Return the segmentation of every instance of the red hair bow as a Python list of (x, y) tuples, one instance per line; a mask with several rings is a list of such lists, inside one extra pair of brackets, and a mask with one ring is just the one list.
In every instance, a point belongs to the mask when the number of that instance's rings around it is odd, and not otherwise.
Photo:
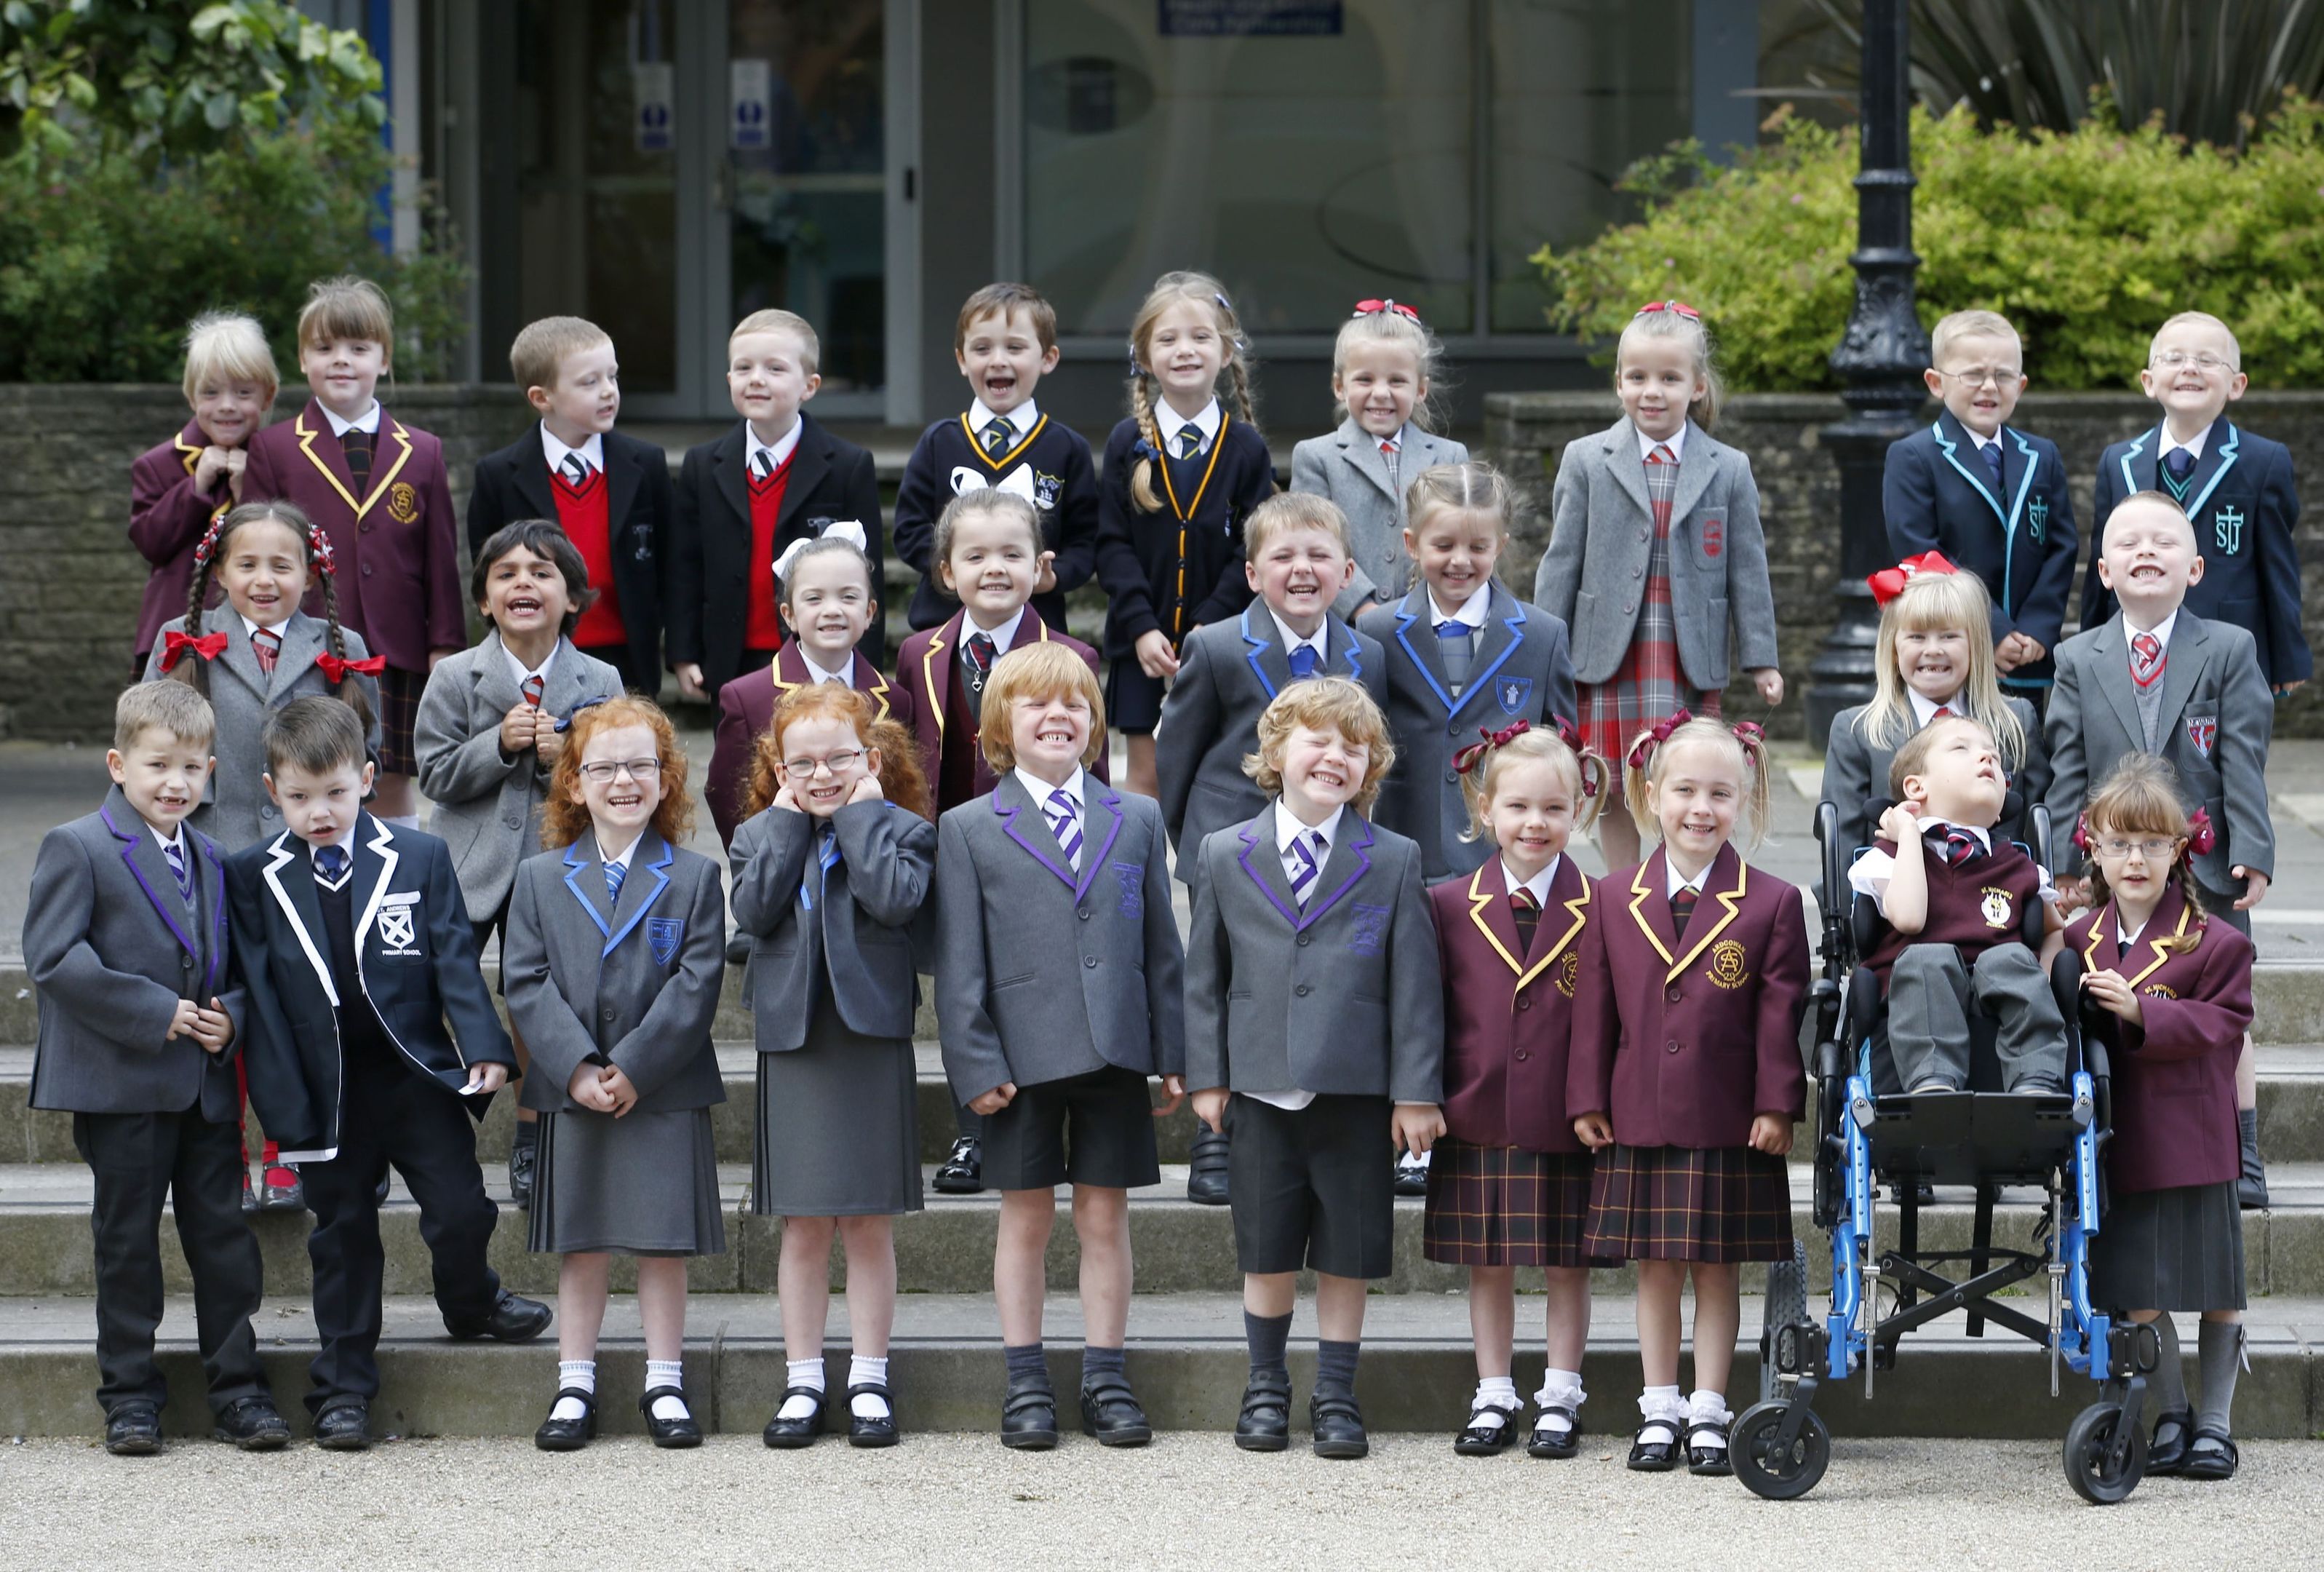
[(1531, 729), (1529, 723), (1521, 718), (1499, 732), (1488, 727), (1480, 727), (1480, 742), (1470, 744), (1456, 752), (1452, 762), (1456, 772), (1462, 774), (1471, 773), (1490, 752), (1505, 746)]
[(1417, 312), (1411, 307), (1390, 299), (1368, 299), (1358, 302), (1352, 314), (1359, 318), (1385, 311), (1396, 313), (1417, 324), (1422, 320)]
[(1635, 744), (1628, 757), (1629, 766), (1634, 769), (1644, 769), (1655, 749), (1677, 729), (1693, 718), (1687, 709), (1681, 707), (1654, 726), (1650, 732)]
[(207, 528), (196, 545), (192, 561), (197, 573), (208, 565), (215, 554), (228, 510), (222, 507), (213, 514)]
[(1886, 606), (1914, 578), (1923, 575), (1950, 575), (1957, 571), (1956, 568), (1938, 551), (1932, 550), (1915, 558), (1905, 559), (1894, 567), (1879, 570), (1868, 578), (1867, 581), (1877, 606)]
[(320, 525), (310, 525), (308, 541), (309, 554), (317, 572), (326, 577), (335, 576), (336, 569), (335, 553), (327, 535)]
[(1734, 724), (1732, 729), (1747, 757), (1756, 763), (1763, 747), (1765, 737), (1764, 728), (1757, 723), (1744, 721)]
[(1669, 311), (1690, 320), (1700, 321), (1700, 313), (1695, 308), (1675, 300), (1651, 301), (1635, 314), (1640, 317)]
[(384, 656), (374, 656), (360, 660), (346, 660), (327, 652), (316, 657), (316, 664), (329, 682), (335, 685), (342, 683), (349, 674), (358, 673), (377, 678), (383, 674), (385, 667)]
[(2199, 855), (2209, 854), (2216, 846), (2217, 834), (2206, 810), (2199, 808), (2189, 818), (2188, 849), (2191, 854)]
[(2087, 814), (2080, 816), (2070, 837), (2071, 845), (2087, 855), (2092, 850)]
[(229, 642), (228, 634), (222, 632), (194, 637), (175, 630), (165, 633), (163, 653), (160, 669), (164, 672), (170, 671), (182, 656), (189, 651), (198, 655), (205, 661), (214, 660), (225, 651)]

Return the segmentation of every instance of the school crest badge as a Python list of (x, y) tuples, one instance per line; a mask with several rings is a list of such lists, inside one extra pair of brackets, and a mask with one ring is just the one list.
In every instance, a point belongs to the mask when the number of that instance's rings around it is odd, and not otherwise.
[(2190, 716), (2186, 718), (2185, 728), (2190, 743), (2206, 761), (2211, 758), (2216, 743), (2218, 725), (2216, 717)]
[(412, 906), (384, 906), (379, 913), (379, 931), (385, 954), (400, 957), (416, 956), (416, 929)]
[(2050, 506), (2045, 496), (2037, 495), (2029, 497), (2026, 512), (2030, 538), (2038, 543), (2043, 539)]
[(1705, 556), (1713, 559), (1719, 558), (1723, 550), (1723, 520), (1712, 517), (1702, 523), (1701, 535), (1702, 550)]
[(2008, 891), (1999, 887), (1987, 886), (1981, 892), (1980, 912), (1987, 925), (1994, 929), (2006, 929), (2014, 925), (2015, 900)]
[(2215, 541), (2222, 555), (2235, 555), (2239, 551), (2246, 517), (2239, 509), (2226, 505), (2216, 512), (2214, 517)]
[(1351, 907), (1353, 931), (1346, 946), (1348, 952), (1362, 955), (1379, 954), (1391, 910), (1388, 905), (1359, 904)]
[(1715, 985), (1727, 990), (1739, 989), (1750, 980), (1747, 952), (1742, 942), (1728, 939), (1714, 944), (1710, 951), (1705, 975)]
[(1054, 510), (1062, 488), (1062, 477), (1035, 470), (1032, 474), (1033, 488), (1033, 500), (1037, 507), (1045, 511)]
[(1579, 974), (1579, 954), (1570, 948), (1560, 959), (1554, 985), (1563, 997), (1571, 999), (1576, 995)]
[(1496, 698), (1505, 713), (1513, 716), (1522, 713), (1532, 692), (1534, 684), (1533, 679), (1504, 678), (1497, 682), (1495, 689)]
[(389, 515), (395, 522), (407, 524), (416, 522), (420, 515), (419, 499), (416, 489), (410, 483), (399, 481), (389, 487), (387, 504)]
[(2141, 991), (2144, 996), (2163, 999), (2176, 999), (2178, 996), (2173, 989), (2167, 985), (2159, 983), (2148, 985)]
[(1118, 883), (1120, 893), (1119, 911), (1123, 918), (1135, 920), (1142, 918), (1144, 867), (1133, 863), (1117, 862), (1111, 865)]
[(667, 966), (676, 953), (682, 939), (684, 924), (683, 920), (676, 918), (649, 919), (646, 927), (651, 953), (657, 965)]

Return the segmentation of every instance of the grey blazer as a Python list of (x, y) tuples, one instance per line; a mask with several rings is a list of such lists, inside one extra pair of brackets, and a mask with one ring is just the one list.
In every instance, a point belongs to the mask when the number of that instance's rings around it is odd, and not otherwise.
[[(1243, 758), (1257, 749), (1257, 723), (1269, 703), (1292, 680), (1280, 631), (1264, 602), (1256, 600), (1234, 621), (1207, 624), (1188, 635), (1180, 652), (1182, 664), (1162, 705), (1156, 750), (1159, 802), (1182, 880), (1191, 880), (1202, 841), (1215, 829), (1245, 822), (1266, 805), (1267, 797), (1242, 770)], [(1325, 619), (1325, 653), (1316, 674), (1345, 676), (1362, 683), (1385, 710), (1388, 702), (1387, 661), (1379, 641), (1333, 616)]]
[[(205, 632), (228, 633), (226, 649), (208, 664), (209, 698), (217, 721), (213, 751), (217, 762), (201, 805), (188, 820), (230, 854), (273, 837), (283, 828), (281, 817), (263, 783), (267, 763), (261, 737), (270, 713), (297, 698), (334, 693), (315, 660), (327, 652), (327, 624), (300, 610), (277, 629), (282, 639), (272, 674), (263, 674), (240, 616), (227, 605), (205, 615)], [(367, 698), (373, 717), (366, 744), (375, 755), (380, 746), (380, 693), (374, 678), (358, 673), (355, 680)], [(159, 680), (167, 633), (185, 631), (182, 615), (164, 624), (147, 660), (144, 680)], [(353, 628), (342, 628), (347, 660), (367, 659), (369, 649)]]
[(1377, 441), (1351, 416), (1331, 435), (1302, 440), (1294, 448), (1289, 490), (1324, 496), (1339, 506), (1347, 518), (1355, 575), (1335, 603), (1335, 612), (1351, 621), (1369, 603), (1397, 599), (1406, 587), (1411, 564), (1401, 538), (1406, 523), (1406, 493), (1413, 478), (1425, 469), (1468, 462), (1465, 445), (1406, 423), (1400, 433), (1397, 477), (1393, 482)]
[[(1748, 458), (1690, 424), (1683, 440), (1669, 535), (1671, 587), (1682, 670), (1693, 688), (1716, 692), (1729, 680), (1730, 642), (1744, 670), (1777, 667), (1776, 626), (1757, 490)], [(1572, 627), (1576, 680), (1598, 684), (1611, 679), (1631, 643), (1642, 600), (1643, 576), (1652, 547), (1653, 520), (1636, 430), (1627, 417), (1601, 434), (1578, 439), (1563, 448), (1553, 492), (1553, 535), (1536, 577), (1533, 601)]]
[(919, 996), (913, 949), (916, 922), (933, 880), (937, 842), (936, 827), (895, 803), (880, 801), (843, 806), (832, 818), (839, 860), (811, 882), (820, 822), (802, 810), (770, 807), (739, 825), (730, 853), (733, 906), (738, 929), (752, 938), (750, 972), (756, 1045), (761, 1053), (792, 1052), (804, 1045), (818, 995), (825, 987), (847, 1029), (866, 1037), (910, 1040)]
[[(498, 727), (522, 696), (496, 630), (489, 630), (476, 646), (447, 656), (429, 676), (415, 719), (414, 740), (420, 789), (434, 804), (429, 828), (447, 844), (470, 919), (480, 923), (495, 916), (508, 900), (518, 865), (540, 850), (541, 812), (549, 775), (531, 749), (512, 759), (501, 751)], [(612, 698), (624, 691), (618, 671), (561, 639), (546, 680), (542, 707), (561, 718), (585, 699)]]
[(1470, 818), (1452, 761), (1457, 750), (1479, 740), (1480, 730), (1505, 728), (1519, 717), (1541, 726), (1550, 714), (1578, 721), (1574, 677), (1564, 622), (1538, 607), (1521, 603), (1496, 579), (1468, 679), (1457, 698), (1451, 694), (1434, 628), (1427, 587), (1416, 584), (1399, 604), (1367, 610), (1360, 626), (1387, 648), (1389, 698), (1387, 711), (1398, 754), (1377, 807), (1376, 822), (1419, 843), (1425, 877), (1431, 882), (1474, 871), (1490, 855), (1488, 843), (1461, 841)]
[[(2199, 883), (2216, 892), (2240, 895), (2244, 889), (2229, 870), (2237, 865), (2273, 877), (2274, 846), (2264, 770), (2275, 708), (2251, 632), (2238, 625), (2198, 618), (2182, 608), (2170, 635), (2158, 726), (2163, 756), (2178, 772), (2181, 800), (2207, 812), (2218, 836), (2214, 850), (2192, 860)], [(2056, 855), (2063, 873), (2080, 875), (2083, 859), (2068, 837), (2089, 795), (2126, 753), (2144, 750), (2123, 618), (2119, 613), (2108, 622), (2068, 639), (2056, 652), (2056, 676), (2044, 722), (2053, 774), (2047, 799), (2059, 841)]]
[[(222, 1123), (235, 1119), (240, 1106), (232, 1061), (243, 1045), (244, 994), (229, 987), (229, 935), (221, 852), (215, 843), (189, 829), (183, 837), (191, 853), (198, 902), (189, 912), (158, 843), (116, 785), (97, 811), (47, 832), (36, 854), (22, 946), (37, 999), (38, 1030), (29, 1101), (33, 1108), (105, 1114), (176, 1113), (198, 1105), (205, 1118)], [(234, 1041), (214, 1058), (189, 1035), (165, 1041), (180, 1000), (206, 1003), (218, 996), (236, 1028)]]
[(939, 820), (936, 917), (932, 932), (933, 968), (943, 1062), (956, 1100), (964, 1103), (1002, 1084), (1037, 1085), (1113, 1065), (1148, 1076), (1180, 1074), (1185, 1063), (1183, 947), (1174, 914), (1161, 813), (1150, 800), (1117, 790), (1084, 772), (1084, 846), (1078, 873), (1071, 868), (1038, 807), (1011, 772), (987, 796), (949, 809)]
[[(1890, 778), (1896, 747), (1873, 747), (1860, 729), (1870, 706), (1857, 706), (1840, 712), (1831, 724), (1824, 769), (1822, 799), (1836, 805), (1842, 849), (1869, 846), (1875, 827), (1864, 814), (1868, 801), (1892, 798)], [(2028, 700), (2005, 694), (2002, 700), (2024, 727), (2025, 754), (2010, 779), (2028, 809), (2047, 800), (2051, 773), (2047, 749), (2037, 716)], [(2000, 828), (2013, 836), (2023, 836), (2023, 823)]]
[(562, 851), (549, 851), (527, 860), (517, 871), (503, 940), (503, 992), (512, 1022), (530, 1050), (532, 1070), (523, 1077), (521, 1105), (545, 1112), (574, 1108), (566, 1088), (585, 1060), (618, 1067), (638, 1089), (637, 1111), (661, 1112), (705, 1107), (726, 1100), (711, 1036), (725, 967), (725, 907), (721, 871), (714, 861), (669, 845), (649, 828), (631, 859), (618, 904), (610, 903), (594, 832)]
[(1271, 803), (1249, 823), (1213, 833), (1202, 844), (1186, 970), (1187, 1084), (1190, 1090), (1288, 1091), (1388, 1096), (1397, 1102), (1441, 1103), (1443, 1009), (1438, 945), (1416, 845), (1349, 811), (1305, 909), (1295, 903), (1276, 844), (1278, 803)]

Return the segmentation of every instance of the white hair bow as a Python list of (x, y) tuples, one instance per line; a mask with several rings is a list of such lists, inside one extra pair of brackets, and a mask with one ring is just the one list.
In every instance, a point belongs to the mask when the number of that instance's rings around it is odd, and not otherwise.
[(787, 578), (791, 567), (800, 554), (813, 541), (835, 538), (846, 541), (868, 555), (868, 533), (864, 525), (858, 520), (832, 521), (815, 537), (795, 541), (773, 563), (773, 577), (779, 581)]

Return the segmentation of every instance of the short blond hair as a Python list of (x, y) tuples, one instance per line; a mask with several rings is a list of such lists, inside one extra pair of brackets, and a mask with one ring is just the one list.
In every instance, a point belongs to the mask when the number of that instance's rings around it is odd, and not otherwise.
[(393, 344), (393, 312), (387, 296), (376, 283), (357, 275), (348, 274), (313, 282), (309, 287), (309, 297), (298, 319), (298, 338), (301, 347), (311, 347), (343, 339), (374, 342), (382, 346), (383, 363), (392, 357)]
[(1900, 801), (1905, 797), (1904, 783), (1908, 778), (1925, 776), (1939, 738), (1954, 729), (1967, 727), (1977, 731), (1998, 749), (1990, 727), (1973, 717), (1956, 715), (1935, 718), (1903, 744), (1894, 755), (1887, 784), (1892, 798)]
[(1245, 520), (1246, 561), (1257, 561), (1269, 542), (1278, 534), (1305, 530), (1323, 531), (1333, 536), (1344, 558), (1352, 555), (1347, 520), (1342, 509), (1327, 498), (1308, 493), (1277, 492), (1260, 503)]
[(529, 392), (533, 386), (553, 391), (566, 358), (576, 353), (613, 343), (609, 334), (592, 321), (574, 316), (553, 316), (530, 322), (516, 336), (508, 353), (511, 368), (520, 390)]
[(1300, 728), (1335, 732), (1351, 744), (1369, 749), (1364, 779), (1351, 803), (1358, 812), (1368, 816), (1397, 755), (1388, 723), (1379, 705), (1360, 684), (1344, 677), (1323, 677), (1295, 682), (1284, 689), (1265, 710), (1257, 726), (1259, 750), (1242, 760), (1242, 771), (1271, 799), (1282, 796), (1281, 768), (1290, 733)]
[(2231, 328), (2222, 319), (2209, 313), (2199, 311), (2184, 311), (2173, 315), (2159, 327), (2150, 342), (2150, 362), (2153, 353), (2153, 346), (2164, 333), (2176, 327), (2194, 325), (2207, 326), (2215, 328), (2227, 338), (2235, 356), (2235, 369), (2240, 371), (2241, 349), (2239, 340)]
[[(1084, 768), (1092, 768), (1105, 754), (1108, 744), (1103, 698), (1095, 675), (1079, 653), (1062, 643), (1044, 640), (1013, 648), (995, 663), (983, 692), (978, 746), (989, 766), (998, 774), (1016, 769), (1013, 733), (1013, 707), (1020, 701), (1040, 702), (1062, 696), (1079, 696), (1089, 705), (1091, 730), (1081, 761)], [(997, 715), (1002, 723), (997, 726), (988, 724)]]
[(763, 309), (750, 313), (739, 321), (730, 332), (728, 343), (730, 352), (734, 339), (749, 334), (766, 333), (785, 333), (793, 336), (799, 347), (801, 365), (808, 375), (819, 375), (819, 338), (812, 325), (804, 318), (791, 311), (777, 309)]
[(147, 730), (162, 730), (177, 741), (208, 747), (216, 740), (216, 715), (208, 698), (185, 683), (165, 680), (140, 682), (124, 689), (116, 699), (114, 748), (125, 754)]
[(2022, 361), (2024, 349), (2022, 338), (2011, 323), (1999, 313), (1986, 310), (1968, 310), (1949, 314), (1938, 322), (1932, 335), (1932, 366), (1940, 369), (1956, 342), (1968, 338), (1991, 338), (2006, 339), (2016, 346)]
[(280, 390), (281, 379), (263, 328), (254, 319), (240, 313), (209, 312), (194, 319), (186, 334), (182, 391), (189, 405), (194, 403), (203, 384), (245, 381), (259, 384), (267, 390), (269, 403)]

